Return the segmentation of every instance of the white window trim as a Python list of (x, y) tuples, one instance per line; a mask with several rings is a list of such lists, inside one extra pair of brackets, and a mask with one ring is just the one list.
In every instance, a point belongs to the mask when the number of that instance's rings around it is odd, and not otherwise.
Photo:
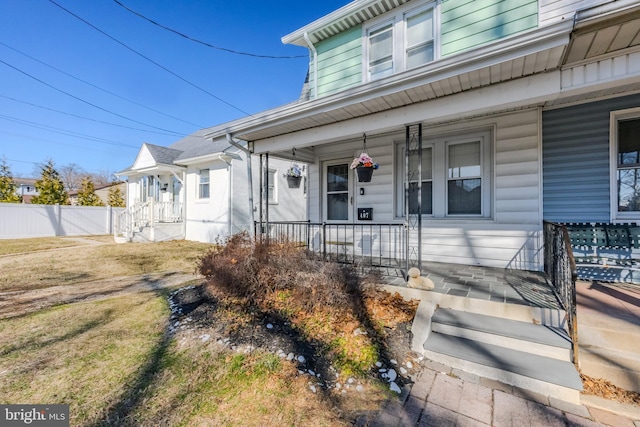
[(278, 178), (279, 174), (277, 169), (269, 168), (267, 174), (267, 178), (271, 174), (273, 174), (273, 179), (269, 179), (268, 184), (270, 183), (273, 187), (272, 193), (273, 197), (269, 199), (267, 191), (267, 203), (271, 205), (278, 205), (278, 189), (279, 187), (278, 182)]
[(406, 18), (413, 16), (431, 8), (433, 9), (433, 23), (434, 27), (433, 50), (433, 61), (422, 65), (431, 64), (439, 59), (441, 55), (441, 40), (440, 36), (441, 32), (440, 6), (441, 0), (430, 0), (418, 6), (414, 3), (410, 3), (382, 15), (370, 21), (369, 25), (363, 27), (361, 39), (362, 39), (363, 54), (362, 67), (363, 82), (368, 82), (377, 80), (384, 77), (372, 79), (369, 75), (369, 45), (368, 40), (370, 32), (392, 23), (393, 27), (393, 70), (392, 74), (407, 70), (406, 63), (406, 43), (405, 39), (406, 29)]
[[(432, 148), (432, 214), (422, 214), (423, 219), (444, 220), (459, 220), (463, 219), (486, 220), (493, 219), (493, 163), (495, 158), (494, 147), (494, 133), (489, 129), (478, 129), (480, 130), (438, 137), (423, 139), (422, 148)], [(448, 214), (448, 147), (452, 145), (477, 141), (479, 140), (481, 145), (481, 175), (482, 183), (481, 214)], [(395, 185), (396, 193), (394, 213), (397, 220), (405, 217), (405, 178), (404, 141), (396, 140), (396, 156)]]
[[(209, 168), (204, 168), (200, 169), (197, 169), (197, 174), (196, 199), (198, 200), (205, 201), (210, 199), (211, 191), (211, 172)], [(207, 184), (209, 189), (209, 196), (207, 197), (201, 197), (201, 187), (203, 184), (201, 181), (202, 173), (203, 171), (207, 171), (208, 176), (208, 180)]]
[(328, 223), (350, 223), (354, 221), (353, 204), (354, 171), (349, 168), (347, 187), (348, 207), (347, 211), (348, 215), (346, 220), (328, 220), (327, 203), (327, 197), (328, 193), (327, 188), (327, 171), (328, 167), (343, 164), (347, 164), (348, 168), (354, 157), (349, 158), (340, 158), (322, 161), (321, 187), (322, 201), (321, 199), (322, 207), (322, 219)]
[(622, 110), (610, 111), (610, 133), (609, 137), (610, 145), (609, 149), (610, 167), (610, 218), (611, 222), (616, 221), (640, 220), (640, 212), (618, 212), (618, 189), (617, 176), (618, 166), (617, 162), (618, 148), (618, 122), (623, 120), (632, 119), (640, 119), (640, 107)]

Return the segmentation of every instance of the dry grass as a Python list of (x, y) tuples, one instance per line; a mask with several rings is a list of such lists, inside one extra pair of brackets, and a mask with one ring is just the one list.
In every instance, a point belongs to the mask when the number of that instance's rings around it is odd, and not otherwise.
[[(35, 252), (67, 247), (88, 245), (90, 242), (82, 242), (75, 238), (57, 237), (50, 237), (46, 238), (11, 239), (0, 240), (0, 255), (19, 254), (30, 252)], [(113, 243), (113, 237), (109, 235), (107, 236), (87, 236), (82, 238), (93, 240), (104, 243)]]
[(168, 312), (164, 297), (157, 295), (142, 294), (88, 303), (79, 303), (53, 308), (25, 317), (6, 320), (0, 323), (0, 394), (3, 403), (69, 403), (71, 407), (71, 425), (89, 425), (102, 419), (108, 407), (117, 403), (125, 396), (162, 342)]
[[(102, 299), (65, 304), (6, 319), (0, 322), (0, 403), (68, 403), (71, 407), (71, 425), (83, 426), (227, 425), (231, 426), (296, 425), (341, 426), (346, 424), (339, 412), (375, 412), (386, 395), (375, 381), (358, 399), (336, 397), (310, 391), (308, 377), (299, 375), (296, 367), (272, 354), (259, 352), (248, 355), (236, 354), (205, 345), (198, 340), (185, 341), (179, 334), (173, 338), (166, 334), (169, 312), (166, 294), (169, 290), (150, 287), (133, 288), (126, 296), (105, 291)], [(211, 245), (184, 241), (152, 244), (110, 244), (69, 247), (66, 239), (44, 239), (25, 246), (11, 243), (12, 251), (22, 254), (0, 257), (0, 289), (9, 299), (28, 290), (48, 288), (46, 292), (84, 286), (91, 292), (92, 283), (108, 288), (109, 278), (117, 288), (119, 276), (130, 276), (164, 272), (194, 272), (196, 262)], [(331, 294), (329, 299), (339, 298), (338, 294)], [(321, 336), (328, 331), (323, 326)], [(55, 247), (62, 249), (43, 251)]]
[[(0, 258), (0, 269), (3, 273), (0, 277), (0, 292), (47, 288), (53, 286), (68, 285), (120, 276), (129, 276), (170, 271), (194, 273), (197, 258), (211, 245), (197, 242), (175, 241), (150, 244), (137, 243), (123, 244), (111, 244), (83, 246), (65, 247), (69, 243), (67, 239), (59, 238), (61, 249), (48, 251), (31, 251), (25, 254)], [(34, 248), (40, 248), (43, 246), (32, 239), (25, 239), (34, 243)], [(57, 244), (44, 238), (45, 244), (52, 245)], [(29, 247), (25, 246), (20, 249), (23, 253)], [(19, 247), (11, 243), (11, 247)]]

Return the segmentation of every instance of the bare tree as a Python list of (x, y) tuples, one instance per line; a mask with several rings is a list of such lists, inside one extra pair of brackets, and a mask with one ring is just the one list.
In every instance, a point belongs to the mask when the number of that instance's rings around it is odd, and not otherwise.
[(59, 172), (60, 177), (65, 185), (67, 192), (72, 192), (76, 191), (80, 189), (83, 178), (88, 175), (86, 171), (79, 165), (75, 163), (71, 163), (67, 165), (60, 167)]

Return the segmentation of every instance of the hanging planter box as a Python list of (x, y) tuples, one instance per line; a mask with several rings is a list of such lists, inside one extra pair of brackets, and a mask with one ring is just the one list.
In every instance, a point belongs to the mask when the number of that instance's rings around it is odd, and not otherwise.
[(286, 179), (287, 179), (288, 187), (291, 188), (300, 188), (301, 178), (300, 176), (287, 176)]
[(370, 182), (371, 180), (374, 169), (373, 167), (369, 167), (359, 166), (355, 168), (357, 173), (359, 183), (360, 182)]

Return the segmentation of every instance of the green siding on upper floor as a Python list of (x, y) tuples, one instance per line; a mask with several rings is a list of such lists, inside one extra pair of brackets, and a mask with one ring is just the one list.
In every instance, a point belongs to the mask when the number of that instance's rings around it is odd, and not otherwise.
[[(442, 0), (440, 10), (441, 14), (440, 37), (441, 58), (486, 44), (525, 31), (538, 27), (538, 0)], [(322, 97), (361, 84), (363, 80), (363, 66), (362, 25), (369, 25), (364, 23), (320, 42), (315, 46), (318, 56), (317, 96)], [(310, 63), (309, 83), (312, 91), (316, 81), (313, 59)]]
[(443, 0), (441, 8), (441, 56), (443, 57), (523, 31), (536, 28), (538, 23), (538, 0)]
[[(362, 55), (361, 26), (357, 26), (319, 43), (315, 46), (318, 54), (318, 96), (323, 96), (358, 84), (362, 82)], [(313, 78), (313, 64), (311, 64), (311, 83), (316, 82)]]

